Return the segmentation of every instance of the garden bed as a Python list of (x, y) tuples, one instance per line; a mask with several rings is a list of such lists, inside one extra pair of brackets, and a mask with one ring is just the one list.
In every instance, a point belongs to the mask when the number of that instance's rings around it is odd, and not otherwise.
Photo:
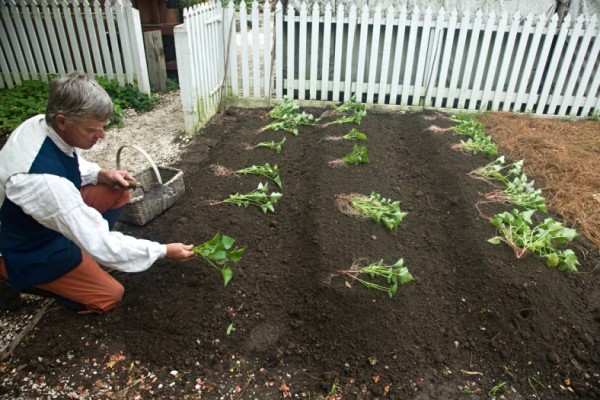
[[(220, 275), (200, 258), (180, 265), (163, 259), (145, 273), (116, 275), (127, 290), (122, 306), (103, 316), (82, 316), (57, 306), (50, 310), (4, 368), (12, 382), (4, 382), (4, 395), (29, 397), (54, 390), (83, 398), (276, 398), (395, 398), (428, 399), (486, 398), (490, 393), (511, 398), (600, 398), (600, 300), (597, 293), (597, 251), (581, 236), (570, 246), (580, 258), (580, 272), (568, 274), (546, 266), (544, 261), (530, 254), (519, 260), (507, 245), (493, 245), (486, 241), (497, 233), (486, 217), (513, 208), (497, 203), (478, 204), (494, 186), (466, 174), (494, 159), (450, 149), (461, 140), (453, 132), (431, 132), (432, 124), (442, 128), (454, 125), (439, 112), (368, 114), (359, 127), (368, 137), (369, 164), (333, 166), (329, 162), (349, 154), (353, 143), (323, 139), (345, 135), (353, 125), (331, 125), (326, 128), (302, 126), (298, 137), (282, 131), (257, 132), (269, 122), (265, 110), (234, 109), (209, 124), (188, 146), (176, 167), (185, 170), (186, 194), (178, 203), (145, 227), (123, 225), (120, 229), (132, 235), (163, 242), (174, 241), (202, 244), (218, 232), (236, 238), (236, 245), (248, 247), (241, 260), (232, 267), (235, 276), (225, 288)], [(213, 167), (218, 165), (235, 170), (267, 162), (279, 165), (283, 187), (274, 213), (227, 204), (210, 205), (210, 200), (223, 200), (231, 194), (250, 192), (267, 179), (256, 176), (217, 176)], [(375, 192), (399, 202), (406, 216), (395, 230), (341, 213), (336, 202), (336, 195)], [(401, 258), (416, 280), (399, 286), (393, 298), (337, 274), (360, 259), (392, 264)], [(244, 145), (287, 138), (280, 155), (266, 147), (246, 151)], [(36, 388), (21, 392), (25, 382), (40, 382)], [(305, 110), (317, 116), (324, 110)], [(270, 189), (280, 191), (271, 181)]]

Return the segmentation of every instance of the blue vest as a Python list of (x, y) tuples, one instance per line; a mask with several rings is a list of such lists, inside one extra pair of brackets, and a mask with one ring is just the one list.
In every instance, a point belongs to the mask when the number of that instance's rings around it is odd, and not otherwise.
[[(14, 290), (18, 290), (55, 280), (72, 270), (82, 262), (82, 250), (73, 242), (62, 235), (41, 225), (5, 196), (0, 209), (0, 252), (4, 259), (11, 284)], [(0, 164), (10, 163), (10, 166), (2, 165), (0, 178), (3, 190), (7, 179), (15, 173), (39, 173), (56, 175), (68, 179), (79, 190), (81, 186), (81, 179), (77, 156), (68, 156), (43, 132), (35, 130), (19, 132), (19, 145), (11, 145), (11, 138), (0, 152)]]

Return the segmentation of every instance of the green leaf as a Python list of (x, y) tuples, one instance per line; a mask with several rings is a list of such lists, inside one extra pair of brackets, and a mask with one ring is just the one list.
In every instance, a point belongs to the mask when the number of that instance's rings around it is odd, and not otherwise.
[(234, 250), (229, 253), (230, 260), (235, 263), (236, 263), (239, 261), (246, 250), (248, 246), (244, 246), (244, 247)]
[(399, 283), (403, 284), (409, 282), (414, 281), (414, 277), (412, 275), (406, 267), (402, 267), (398, 275), (399, 279)]
[(580, 264), (576, 255), (571, 249), (567, 249), (562, 252), (562, 259), (558, 267), (560, 271), (577, 272), (577, 266)]
[(224, 283), (224, 286), (226, 286), (232, 278), (233, 277), (233, 273), (229, 266), (225, 266), (225, 267), (221, 269), (221, 272)]
[(210, 255), (211, 259), (215, 260), (216, 261), (221, 261), (227, 259), (227, 254), (226, 250), (222, 249), (224, 250), (219, 250), (211, 252)]
[(227, 249), (227, 250), (231, 248), (235, 242), (235, 238), (234, 240), (232, 237), (225, 235), (223, 235), (221, 240), (225, 249)]
[(488, 238), (488, 242), (492, 244), (494, 244), (496, 245), (501, 243), (502, 242), (500, 238), (500, 237), (497, 236), (489, 239)]
[(559, 258), (558, 254), (554, 253), (551, 253), (546, 257), (547, 261), (547, 266), (550, 267), (557, 267), (559, 263)]
[(279, 188), (282, 188), (282, 184), (281, 179), (279, 175), (278, 175), (274, 178), (273, 179), (275, 183), (276, 183)]

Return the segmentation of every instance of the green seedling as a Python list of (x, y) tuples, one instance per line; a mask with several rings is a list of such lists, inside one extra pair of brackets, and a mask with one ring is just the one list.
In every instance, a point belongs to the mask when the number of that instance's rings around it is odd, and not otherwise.
[(575, 272), (579, 263), (577, 256), (571, 249), (561, 250), (556, 249), (556, 245), (563, 245), (575, 239), (578, 235), (575, 230), (564, 226), (551, 218), (547, 218), (537, 226), (533, 226), (532, 217), (535, 210), (520, 211), (514, 208), (511, 213), (505, 212), (495, 215), (490, 221), (497, 229), (499, 235), (488, 240), (491, 244), (507, 243), (515, 252), (517, 258), (522, 258), (529, 251), (540, 257), (545, 259), (547, 267), (556, 267), (562, 271)]
[(303, 112), (299, 114), (289, 114), (284, 117), (279, 119), (276, 121), (269, 124), (261, 129), (260, 132), (263, 132), (267, 130), (271, 130), (275, 131), (284, 130), (291, 133), (295, 136), (298, 136), (299, 132), (299, 127), (303, 125), (314, 125), (314, 117), (310, 114), (305, 113), (307, 112)]
[(492, 387), (489, 392), (490, 395), (494, 395), (505, 389), (505, 387), (507, 384), (507, 382), (505, 381), (500, 381), (500, 382)]
[(268, 193), (268, 184), (259, 183), (258, 188), (247, 194), (241, 194), (237, 193), (228, 197), (227, 199), (220, 201), (210, 201), (209, 205), (216, 205), (224, 203), (228, 203), (235, 204), (239, 206), (247, 207), (251, 205), (259, 206), (265, 215), (268, 211), (275, 212), (274, 206), (282, 196), (282, 193), (276, 192)]
[(283, 101), (272, 108), (268, 113), (269, 117), (276, 119), (284, 119), (288, 116), (292, 114), (297, 114), (299, 109), (299, 105), (297, 101), (295, 101), (287, 95), (283, 97)]
[(501, 191), (496, 191), (486, 194), (485, 198), (489, 201), (504, 203), (509, 203), (527, 209), (538, 210), (546, 213), (547, 209), (545, 199), (542, 195), (541, 189), (536, 189), (533, 187), (534, 181), (527, 182), (527, 178), (525, 174), (516, 178), (511, 182), (509, 182), (505, 190)]
[(243, 148), (246, 150), (252, 150), (256, 148), (269, 148), (273, 150), (278, 154), (282, 153), (283, 144), (284, 144), (286, 140), (285, 136), (281, 141), (277, 142), (273, 141), (267, 142), (260, 142), (253, 146), (247, 145)]
[(326, 127), (330, 125), (337, 124), (352, 123), (360, 126), (362, 119), (367, 113), (365, 104), (356, 101), (353, 95), (351, 99), (343, 103), (332, 110), (325, 111), (319, 118), (320, 119), (333, 115), (343, 115), (335, 120), (322, 125), (322, 127)]
[(322, 140), (329, 141), (339, 141), (343, 140), (352, 141), (366, 141), (367, 139), (367, 135), (359, 131), (355, 128), (352, 128), (350, 132), (342, 136), (328, 136), (323, 138)]
[(236, 240), (231, 237), (217, 233), (212, 239), (204, 243), (193, 248), (194, 253), (204, 258), (211, 266), (220, 271), (224, 282), (225, 287), (233, 277), (233, 273), (230, 266), (231, 263), (237, 263), (241, 258), (247, 247), (245, 246), (241, 248), (232, 248)]
[(282, 184), (279, 172), (279, 167), (276, 165), (272, 166), (268, 163), (266, 163), (262, 166), (257, 166), (253, 165), (253, 166), (235, 171), (238, 174), (246, 175), (247, 174), (254, 174), (266, 177), (272, 180), (277, 184), (279, 188), (282, 188)]
[(337, 378), (333, 383), (327, 395), (326, 399), (329, 400), (334, 400), (341, 399), (340, 392), (339, 394), (338, 387), (338, 383)]
[(232, 323), (229, 324), (227, 328), (226, 333), (228, 336), (232, 334), (231, 333), (235, 330), (233, 321)]
[(253, 166), (241, 169), (234, 171), (223, 166), (217, 164), (211, 165), (211, 169), (214, 171), (216, 176), (235, 176), (240, 175), (254, 174), (262, 176), (268, 178), (272, 180), (282, 189), (282, 182), (279, 173), (279, 169), (277, 165), (272, 166), (268, 163), (266, 163), (262, 166)]
[(342, 135), (342, 139), (352, 141), (365, 141), (367, 140), (367, 136), (366, 134), (359, 131), (355, 128), (352, 128), (350, 132), (343, 136)]
[(486, 181), (497, 181), (507, 186), (517, 177), (522, 177), (523, 159), (512, 164), (505, 164), (505, 156), (501, 156), (485, 166), (475, 169), (468, 174), (469, 176), (482, 179)]
[(337, 119), (329, 123), (323, 125), (323, 127), (326, 127), (330, 125), (337, 124), (352, 124), (359, 125), (363, 121), (362, 120), (367, 114), (366, 110), (362, 110), (364, 111), (358, 111), (348, 116), (345, 116)]
[[(349, 277), (359, 282), (368, 288), (386, 292), (391, 299), (397, 291), (398, 285), (415, 280), (409, 271), (405, 266), (402, 257), (393, 265), (385, 265), (382, 260), (376, 263), (372, 263), (360, 268), (359, 261), (355, 262), (350, 269), (338, 272), (338, 274)], [(368, 278), (362, 277), (367, 276)], [(381, 283), (383, 281), (386, 283)]]
[(369, 164), (368, 152), (366, 147), (362, 146), (354, 145), (353, 151), (345, 156), (344, 158), (336, 160), (329, 161), (329, 165), (334, 166), (339, 166), (345, 164), (357, 165), (360, 164)]
[(344, 112), (351, 112), (353, 113), (363, 111), (365, 110), (365, 105), (362, 103), (356, 101), (356, 96), (352, 96), (349, 100), (336, 107), (336, 111), (341, 113)]
[(495, 156), (498, 152), (497, 147), (492, 141), (492, 137), (484, 134), (484, 125), (477, 120), (475, 115), (463, 113), (460, 113), (453, 116), (450, 120), (458, 124), (452, 129), (460, 135), (469, 138), (465, 141), (462, 141), (458, 144), (452, 146), (453, 149), (468, 152), (475, 154), (481, 152), (489, 156)]
[(276, 120), (261, 129), (260, 132), (263, 132), (269, 130), (277, 131), (282, 130), (288, 131), (296, 136), (299, 134), (299, 127), (302, 125), (314, 125), (314, 118), (312, 115), (305, 112), (299, 113), (299, 107), (298, 103), (287, 96), (285, 96), (283, 102), (278, 104), (272, 109), (268, 113), (270, 117)]
[(495, 156), (498, 152), (497, 145), (493, 143), (491, 136), (479, 135), (470, 138), (466, 141), (462, 141), (458, 144), (451, 146), (452, 149), (457, 150), (468, 152), (473, 153), (471, 154), (483, 153), (488, 156)]
[(497, 181), (505, 185), (505, 189), (501, 191), (495, 191), (486, 195), (486, 200), (497, 202), (510, 203), (528, 209), (536, 209), (546, 213), (547, 209), (541, 189), (535, 189), (533, 180), (529, 181), (526, 175), (522, 172), (523, 160), (507, 165), (504, 164), (505, 158), (502, 156), (485, 166), (474, 170), (469, 175), (473, 177), (480, 178), (487, 181)]
[(452, 129), (460, 135), (465, 136), (471, 138), (478, 136), (482, 136), (484, 131), (484, 126), (481, 122), (477, 121), (477, 114), (462, 113), (458, 113), (449, 118), (449, 120), (458, 124), (452, 128)]
[(360, 195), (362, 194), (336, 195), (338, 207), (343, 213), (365, 218), (369, 217), (377, 223), (382, 223), (388, 230), (394, 230), (408, 213), (400, 211), (400, 201), (392, 201), (383, 197), (379, 194), (372, 192), (370, 196)]

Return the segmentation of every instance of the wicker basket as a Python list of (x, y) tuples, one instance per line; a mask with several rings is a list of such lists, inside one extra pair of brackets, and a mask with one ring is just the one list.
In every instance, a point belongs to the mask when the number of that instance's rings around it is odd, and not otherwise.
[[(129, 146), (122, 146), (117, 152), (116, 161), (117, 169), (121, 169), (121, 151), (126, 147), (130, 147), (141, 153), (150, 163), (150, 167), (135, 175), (134, 178), (144, 189), (138, 188), (132, 191), (132, 197), (129, 203), (124, 207), (124, 211), (121, 217), (121, 221), (138, 225), (144, 225), (169, 208), (185, 193), (185, 188), (183, 178), (183, 171), (174, 168), (157, 166), (150, 156), (142, 149), (134, 145)], [(149, 188), (154, 188), (149, 192)]]

